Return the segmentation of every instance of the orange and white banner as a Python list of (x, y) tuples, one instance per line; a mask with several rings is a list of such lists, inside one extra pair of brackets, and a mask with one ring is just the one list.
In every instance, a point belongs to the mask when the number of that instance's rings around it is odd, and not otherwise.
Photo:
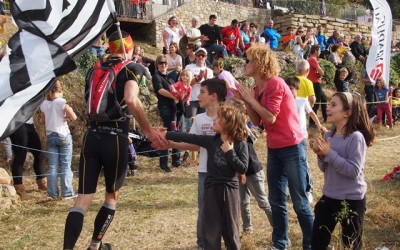
[(373, 84), (378, 77), (383, 77), (387, 86), (389, 85), (389, 81), (391, 46), (392, 24), (392, 16), (390, 7), (386, 0), (370, 0), (373, 8), (373, 22), (371, 36), (372, 42), (366, 64), (366, 68), (370, 79)]

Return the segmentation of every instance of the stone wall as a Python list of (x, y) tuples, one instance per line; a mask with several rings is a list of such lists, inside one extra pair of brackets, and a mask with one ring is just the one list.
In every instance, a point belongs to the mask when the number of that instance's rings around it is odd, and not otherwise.
[[(167, 24), (168, 19), (172, 16), (177, 16), (183, 23), (186, 28), (191, 26), (191, 20), (193, 16), (198, 16), (200, 19), (199, 25), (207, 23), (209, 15), (214, 14), (218, 16), (217, 24), (223, 27), (229, 25), (232, 19), (237, 19), (241, 21), (247, 20), (248, 22), (255, 21), (259, 26), (259, 31), (261, 32), (268, 19), (271, 17), (271, 13), (268, 9), (253, 8), (252, 0), (248, 0), (247, 4), (241, 5), (235, 5), (223, 2), (217, 2), (214, 0), (198, 0), (191, 1), (156, 19), (155, 22), (142, 28), (141, 33), (145, 33), (146, 40), (150, 42), (158, 48), (163, 48), (162, 33)], [(323, 17), (316, 15), (311, 15), (289, 14), (279, 15), (279, 11), (272, 13), (275, 24), (274, 28), (283, 36), (286, 35), (286, 30), (288, 26), (292, 26), (296, 28), (299, 26), (316, 28), (319, 24), (325, 28), (325, 34), (327, 37), (332, 35), (333, 31), (337, 30), (347, 36), (349, 42), (353, 41), (354, 34), (361, 33), (369, 39), (371, 32), (371, 25), (329, 17)], [(393, 39), (400, 42), (400, 25), (393, 25)], [(282, 49), (282, 38), (279, 43)]]

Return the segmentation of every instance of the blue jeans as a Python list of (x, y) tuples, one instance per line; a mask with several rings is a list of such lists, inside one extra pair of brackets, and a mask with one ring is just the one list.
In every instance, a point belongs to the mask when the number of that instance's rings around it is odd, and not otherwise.
[(70, 196), (74, 194), (72, 183), (73, 176), (73, 172), (71, 171), (72, 149), (73, 146), (71, 133), (65, 136), (66, 137), (61, 136), (57, 133), (52, 133), (47, 136), (47, 140), (48, 162), (49, 165), (47, 181), (48, 188), (47, 191), (48, 195), (52, 198), (59, 198), (59, 190), (57, 185), (58, 179), (58, 168), (60, 165), (60, 171), (61, 193), (63, 197)]
[(203, 208), (204, 200), (203, 202), (204, 196), (204, 184), (207, 174), (208, 173), (203, 173), (199, 172), (198, 183), (198, 209), (197, 228), (197, 246), (204, 248), (203, 242), (202, 227)]
[(313, 215), (306, 196), (306, 182), (307, 168), (304, 147), (304, 140), (297, 145), (276, 149), (272, 149), (268, 148), (267, 171), (267, 175), (269, 194), (269, 200), (272, 209), (273, 227), (272, 239), (274, 246), (279, 249), (286, 249), (288, 242), (288, 218), (286, 198), (286, 189), (289, 183), (289, 191), (293, 202), (293, 206), (298, 218), (299, 223), (303, 234), (303, 249), (311, 249), (311, 236), (313, 221)]
[[(176, 110), (167, 106), (162, 106), (160, 107), (159, 108), (159, 112), (160, 116), (163, 121), (163, 126), (168, 129), (167, 130), (167, 131), (171, 131), (171, 122), (176, 120)], [(160, 153), (160, 167), (163, 167), (168, 165), (169, 151), (170, 150), (161, 150)], [(172, 149), (172, 163), (178, 163), (180, 160), (180, 150), (176, 149)]]
[(211, 53), (214, 52), (216, 53), (219, 52), (221, 53), (223, 58), (227, 58), (228, 56), (228, 54), (226, 48), (224, 46), (217, 44), (212, 44), (211, 46), (205, 47), (204, 47), (207, 51), (207, 59), (210, 64), (211, 65), (212, 65), (214, 57), (215, 56)]

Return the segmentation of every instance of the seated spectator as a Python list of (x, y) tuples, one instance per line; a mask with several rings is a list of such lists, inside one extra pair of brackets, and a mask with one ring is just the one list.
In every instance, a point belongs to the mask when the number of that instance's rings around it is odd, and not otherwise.
[(226, 99), (233, 97), (234, 95), (232, 91), (232, 89), (236, 90), (236, 84), (240, 84), (239, 83), (229, 71), (225, 70), (224, 69), (224, 60), (221, 58), (217, 59), (219, 60), (214, 61), (213, 66), (213, 70), (214, 74), (218, 77), (218, 79), (224, 80), (226, 82), (227, 94), (225, 98)]
[(226, 47), (226, 49), (229, 53), (233, 55), (237, 55), (238, 57), (242, 57), (242, 51), (240, 47), (241, 36), (239, 28), (239, 24), (238, 20), (234, 19), (235, 20), (232, 20), (230, 25), (225, 27), (221, 30), (222, 39), (223, 43)]
[(243, 23), (240, 31), (241, 37), (241, 41), (242, 45), (241, 45), (243, 49), (243, 54), (249, 48), (251, 44), (249, 43), (251, 42), (250, 37), (250, 33), (249, 24), (245, 22), (246, 23)]
[(341, 58), (338, 53), (338, 50), (340, 46), (339, 44), (333, 44), (331, 48), (331, 52), (328, 58), (328, 60), (334, 64), (335, 66), (343, 64), (342, 63), (342, 62)]
[(399, 120), (400, 112), (399, 113), (400, 105), (400, 87), (398, 87), (393, 90), (392, 99), (392, 112), (393, 120), (395, 121)]
[(253, 42), (259, 42), (260, 36), (260, 35), (257, 29), (258, 27), (258, 26), (255, 22), (251, 22), (250, 25), (250, 41)]
[(292, 50), (289, 47), (289, 42), (295, 39), (296, 37), (296, 36), (293, 32), (294, 30), (292, 26), (289, 26), (287, 29), (287, 36), (286, 34), (283, 38), (283, 44), (285, 47), (285, 52), (289, 52)]
[(184, 65), (185, 67), (190, 64), (195, 64), (196, 62), (196, 58), (195, 51), (197, 51), (198, 47), (197, 45), (190, 43), (186, 46), (186, 53), (187, 55), (184, 60)]
[(333, 35), (329, 37), (327, 42), (328, 44), (328, 46), (332, 46), (333, 44), (337, 44), (339, 43), (338, 39), (339, 35), (339, 32), (335, 30), (333, 33)]
[(400, 51), (400, 48), (399, 48), (395, 45), (394, 40), (391, 40), (391, 52), (395, 52)]
[(174, 43), (171, 43), (169, 46), (169, 54), (166, 54), (166, 56), (168, 64), (167, 73), (168, 77), (174, 81), (175, 82), (177, 81), (180, 73), (182, 69), (182, 58), (181, 56), (177, 54), (178, 48), (178, 44)]
[[(266, 41), (267, 42), (269, 43), (271, 49), (275, 51), (278, 49), (278, 39), (282, 38), (281, 37), (281, 35), (274, 29), (273, 28), (274, 23), (272, 19), (270, 19), (267, 24), (267, 26), (265, 30), (264, 29), (264, 33)], [(272, 7), (271, 9), (273, 9)], [(272, 1), (271, 2), (272, 4)]]
[(357, 34), (354, 39), (354, 40), (350, 45), (351, 51), (356, 59), (362, 62), (365, 62), (367, 58), (367, 51), (364, 45), (361, 40), (361, 34)]
[(295, 38), (295, 42), (293, 51), (299, 55), (299, 57), (303, 59), (304, 51), (303, 47), (304, 49), (305, 44), (303, 43), (302, 36), (304, 32), (304, 30), (302, 26), (299, 26), (297, 29)]
[(318, 45), (318, 41), (316, 39), (314, 35), (314, 32), (312, 28), (307, 28), (307, 31), (305, 35), (303, 37), (302, 35), (302, 40), (304, 47), (303, 46), (304, 54), (303, 56), (305, 60), (306, 59), (310, 56), (310, 52), (311, 46), (316, 45)]

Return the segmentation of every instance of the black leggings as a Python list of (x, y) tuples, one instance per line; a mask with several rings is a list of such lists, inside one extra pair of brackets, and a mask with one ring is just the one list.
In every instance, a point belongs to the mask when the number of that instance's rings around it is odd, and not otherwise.
[[(325, 123), (327, 119), (327, 111), (326, 113), (327, 105), (327, 98), (325, 94), (322, 89), (322, 84), (318, 83), (313, 83), (314, 90), (316, 98), (316, 105), (315, 103), (312, 109), (317, 115), (317, 112), (320, 106), (321, 106), (322, 116)], [(310, 118), (309, 124), (311, 125), (315, 125), (315, 122)]]
[(39, 137), (35, 129), (33, 124), (29, 124), (25, 123), (18, 128), (10, 137), (12, 144), (12, 149), (14, 154), (14, 158), (12, 164), (12, 172), (14, 185), (22, 184), (22, 176), (23, 168), (27, 153), (27, 148), (29, 148), (34, 157), (33, 166), (34, 171), (36, 175), (36, 179), (41, 179), (45, 178), (45, 174), (44, 165), (45, 164), (44, 153), (40, 150), (42, 150), (41, 142)]

